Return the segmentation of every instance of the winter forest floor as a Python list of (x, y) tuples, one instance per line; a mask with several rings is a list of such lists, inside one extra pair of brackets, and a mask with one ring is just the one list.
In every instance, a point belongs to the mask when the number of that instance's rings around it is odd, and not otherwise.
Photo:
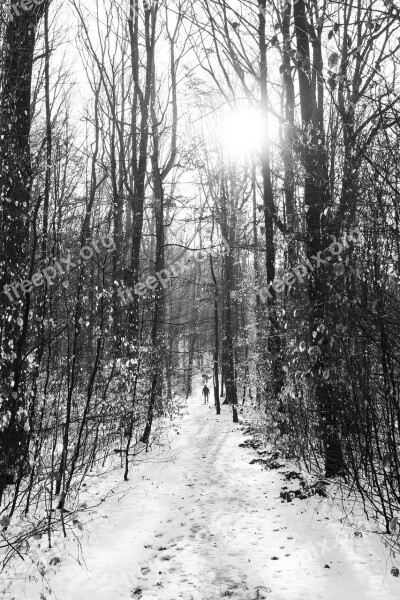
[[(365, 533), (361, 538), (346, 530), (337, 519), (327, 518), (331, 511), (330, 500), (313, 497), (307, 500), (294, 499), (291, 503), (282, 503), (279, 494), (284, 481), (278, 470), (262, 470), (258, 464), (249, 465), (256, 452), (239, 446), (244, 440), (241, 427), (232, 424), (230, 407), (223, 406), (221, 416), (215, 416), (214, 406), (203, 405), (199, 391), (189, 400), (188, 411), (177, 430), (170, 429), (168, 448), (152, 450), (154, 457), (133, 469), (128, 483), (119, 484), (119, 490), (93, 511), (82, 535), (78, 562), (76, 541), (70, 540), (60, 553), (61, 561), (45, 574), (46, 582), (35, 580), (22, 582), (17, 575), (6, 598), (37, 600), (56, 598), (60, 600), (111, 600), (135, 598), (143, 600), (211, 600), (228, 597), (244, 600), (267, 598), (273, 600), (383, 600), (400, 597), (400, 580), (389, 574), (392, 564), (377, 535)], [(109, 478), (116, 482), (118, 475), (114, 472)]]

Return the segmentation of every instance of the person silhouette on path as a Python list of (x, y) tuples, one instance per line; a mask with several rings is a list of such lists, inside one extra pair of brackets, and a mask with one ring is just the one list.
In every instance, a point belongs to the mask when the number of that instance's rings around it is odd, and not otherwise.
[(209, 393), (209, 387), (208, 389), (207, 385), (204, 385), (202, 392), (202, 393), (204, 396), (204, 403), (208, 403)]

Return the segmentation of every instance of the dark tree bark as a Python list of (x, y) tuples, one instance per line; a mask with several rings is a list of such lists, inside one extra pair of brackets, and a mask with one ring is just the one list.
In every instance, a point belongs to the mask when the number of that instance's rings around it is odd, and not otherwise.
[[(136, 145), (133, 149), (134, 155), (133, 163), (134, 167), (134, 186), (130, 193), (130, 197), (132, 212), (131, 251), (130, 260), (130, 274), (127, 282), (133, 289), (139, 280), (140, 255), (142, 236), (146, 178), (148, 155), (150, 104), (154, 65), (154, 53), (156, 38), (156, 26), (158, 7), (158, 2), (153, 8), (146, 3), (144, 21), (144, 30), (146, 53), (146, 64), (143, 84), (140, 71), (139, 19), (138, 0), (136, 0), (131, 8), (131, 13), (129, 21), (129, 28), (131, 48), (131, 69), (141, 115), (138, 135), (136, 129), (132, 131), (133, 136), (132, 143)], [(129, 325), (129, 338), (133, 345), (137, 344), (139, 320), (139, 301), (137, 295), (133, 293), (128, 315)]]
[(220, 415), (219, 380), (219, 325), (218, 302), (218, 286), (213, 265), (213, 258), (210, 253), (210, 268), (212, 277), (214, 284), (214, 339), (213, 362), (213, 376), (214, 398), (216, 409), (216, 414)]
[[(266, 25), (265, 14), (266, 0), (261, 0), (259, 6), (258, 44), (259, 45), (261, 106), (264, 114), (265, 127), (264, 138), (260, 156), (263, 187), (264, 217), (265, 229), (266, 257), (266, 271), (267, 285), (273, 284), (275, 277), (275, 267), (276, 255), (274, 233), (275, 207), (273, 193), (271, 171), (270, 144), (268, 137), (268, 101), (267, 68)], [(268, 346), (272, 368), (272, 387), (275, 398), (277, 399), (284, 384), (281, 350), (281, 329), (278, 321), (276, 291), (272, 286), (267, 301), (269, 323)]]
[[(317, 97), (314, 82), (310, 76), (311, 71), (309, 41), (310, 26), (307, 19), (304, 0), (299, 0), (294, 7), (294, 20), (297, 45), (297, 50), (301, 57), (302, 65), (299, 69), (300, 102), (303, 131), (302, 159), (305, 172), (304, 203), (309, 207), (306, 214), (307, 240), (306, 256), (309, 260), (329, 244), (329, 240), (326, 234), (324, 212), (329, 200), (329, 191), (328, 174), (324, 144), (322, 111), (323, 113), (322, 96)], [(344, 473), (345, 463), (338, 428), (338, 400), (333, 386), (328, 377), (330, 339), (326, 314), (330, 302), (328, 289), (322, 268), (313, 270), (309, 277), (309, 300), (310, 304), (309, 331), (310, 342), (313, 348), (311, 371), (314, 381), (315, 396), (319, 412), (321, 433), (325, 454), (325, 469), (327, 478)], [(317, 74), (317, 86), (322, 76), (319, 70)], [(315, 55), (318, 65), (320, 53), (318, 51)], [(307, 134), (311, 134), (311, 140), (305, 140)]]
[(1, 255), (0, 272), (1, 342), (4, 358), (1, 363), (1, 376), (4, 401), (1, 408), (3, 423), (0, 430), (0, 502), (6, 485), (14, 481), (17, 470), (23, 469), (23, 458), (26, 454), (25, 448), (28, 437), (25, 427), (26, 420), (19, 411), (28, 411), (26, 392), (24, 388), (25, 367), (23, 357), (28, 327), (30, 296), (19, 289), (17, 301), (7, 294), (8, 285), (26, 279), (29, 275), (33, 260), (29, 251), (29, 214), (31, 203), (32, 172), (30, 150), (31, 108), (31, 87), (36, 28), (49, 2), (45, 3), (26, 12), (22, 10), (19, 16), (15, 15), (6, 25), (1, 80), (0, 111), (0, 190), (1, 212), (0, 233)]
[[(147, 444), (149, 441), (153, 420), (157, 396), (161, 402), (160, 395), (164, 340), (163, 339), (163, 327), (162, 325), (164, 313), (164, 287), (157, 279), (157, 286), (155, 290), (154, 308), (151, 337), (152, 343), (152, 352), (151, 367), (152, 377), (147, 419), (145, 429), (141, 441)], [(152, 162), (152, 168), (154, 187), (156, 234), (156, 250), (155, 273), (160, 273), (164, 268), (164, 193), (159, 166), (159, 156), (157, 120), (154, 107), (154, 103), (152, 102), (153, 147)]]
[(228, 404), (232, 405), (232, 410), (233, 422), (238, 422), (237, 405), (237, 389), (235, 371), (235, 359), (233, 337), (234, 339), (233, 321), (234, 311), (232, 294), (235, 286), (234, 269), (234, 257), (235, 233), (237, 221), (233, 201), (229, 196), (229, 192), (227, 188), (227, 182), (222, 179), (221, 184), (220, 213), (221, 217), (220, 225), (222, 234), (229, 245), (230, 251), (224, 256), (223, 269), (223, 328), (225, 340), (225, 347), (223, 344), (223, 362), (225, 369), (224, 381), (225, 385), (225, 397), (224, 404)]

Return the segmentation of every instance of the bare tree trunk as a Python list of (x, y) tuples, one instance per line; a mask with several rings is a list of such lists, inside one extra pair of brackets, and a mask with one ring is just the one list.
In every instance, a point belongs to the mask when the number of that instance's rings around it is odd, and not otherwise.
[[(135, 1), (131, 8), (131, 17), (129, 21), (129, 28), (131, 48), (131, 64), (133, 81), (138, 95), (141, 118), (139, 131), (138, 156), (134, 161), (134, 186), (131, 197), (132, 209), (132, 238), (130, 262), (130, 273), (129, 282), (133, 289), (139, 280), (140, 253), (142, 237), (146, 177), (148, 154), (149, 130), (148, 122), (149, 120), (151, 92), (153, 82), (154, 54), (156, 30), (157, 8), (146, 4), (144, 20), (144, 30), (146, 53), (146, 65), (143, 85), (140, 73), (140, 64), (139, 55), (140, 51), (139, 38), (138, 0)], [(137, 342), (139, 321), (139, 304), (137, 295), (133, 294), (129, 309), (128, 318), (130, 331), (129, 336), (132, 343), (136, 346)], [(134, 137), (132, 141), (136, 144), (137, 138), (136, 131), (133, 131)]]
[[(325, 220), (323, 213), (329, 198), (329, 190), (320, 113), (322, 112), (322, 104), (318, 106), (313, 87), (308, 74), (311, 70), (308, 32), (309, 28), (305, 10), (304, 0), (299, 0), (294, 6), (294, 19), (297, 44), (297, 50), (302, 58), (303, 66), (299, 71), (299, 83), (301, 112), (304, 135), (309, 131), (313, 131), (311, 140), (303, 140), (303, 160), (305, 175), (304, 204), (309, 207), (306, 215), (307, 235), (307, 256), (309, 260), (324, 249), (323, 242), (327, 243), (327, 237), (321, 228)], [(309, 330), (311, 343), (314, 349), (311, 371), (314, 380), (315, 396), (320, 416), (320, 424), (325, 455), (325, 469), (327, 477), (339, 475), (346, 469), (338, 429), (337, 398), (332, 384), (329, 380), (329, 332), (327, 328), (326, 311), (329, 306), (329, 291), (323, 277), (323, 269), (316, 269), (309, 276), (309, 297), (310, 305)]]
[(0, 502), (6, 485), (14, 481), (18, 470), (23, 469), (23, 462), (26, 455), (27, 432), (24, 415), (28, 407), (24, 389), (25, 367), (23, 358), (27, 334), (30, 303), (30, 295), (17, 290), (17, 300), (13, 300), (8, 286), (28, 277), (32, 272), (34, 257), (28, 256), (30, 198), (32, 181), (30, 146), (31, 112), (31, 85), (35, 43), (35, 31), (48, 2), (9, 20), (6, 26), (3, 57), (0, 105), (0, 132), (1, 138), (0, 153), (1, 249), (0, 276), (1, 342), (3, 357), (1, 362), (2, 402), (3, 423), (0, 432)]
[(214, 271), (212, 255), (210, 253), (210, 265), (211, 273), (214, 284), (214, 339), (213, 362), (213, 376), (214, 398), (216, 409), (216, 414), (220, 415), (219, 382), (219, 326), (218, 303), (218, 286)]
[(223, 291), (224, 300), (223, 309), (223, 322), (225, 338), (225, 384), (226, 396), (223, 404), (231, 404), (232, 408), (233, 422), (238, 422), (237, 405), (237, 390), (235, 372), (235, 366), (233, 340), (233, 298), (232, 293), (234, 290), (234, 255), (233, 251), (234, 243), (234, 234), (236, 221), (234, 215), (228, 216), (228, 202), (227, 193), (224, 183), (222, 187), (221, 208), (221, 228), (222, 234), (227, 241), (231, 250), (224, 258), (224, 268)]
[[(149, 441), (153, 420), (157, 395), (161, 401), (160, 393), (163, 358), (164, 353), (163, 350), (164, 343), (163, 336), (164, 299), (164, 288), (158, 279), (155, 291), (155, 301), (151, 336), (152, 342), (152, 358), (151, 362), (152, 374), (152, 378), (148, 410), (146, 425), (141, 441), (147, 444)], [(157, 120), (153, 101), (152, 103), (153, 143), (152, 166), (155, 197), (156, 237), (156, 249), (155, 272), (160, 273), (164, 268), (164, 192), (159, 167), (158, 135), (157, 124)]]
[[(270, 143), (268, 137), (268, 98), (267, 75), (266, 30), (265, 9), (267, 0), (261, 0), (260, 4), (259, 17), (258, 37), (260, 57), (260, 76), (261, 102), (265, 121), (264, 140), (261, 152), (261, 167), (263, 184), (264, 218), (265, 222), (266, 266), (267, 285), (272, 284), (275, 278), (275, 263), (276, 257), (274, 235), (274, 226), (275, 208), (273, 194), (271, 172)], [(269, 322), (268, 347), (272, 368), (272, 387), (275, 398), (278, 398), (284, 383), (281, 350), (281, 333), (278, 320), (275, 290), (273, 286), (267, 300)]]

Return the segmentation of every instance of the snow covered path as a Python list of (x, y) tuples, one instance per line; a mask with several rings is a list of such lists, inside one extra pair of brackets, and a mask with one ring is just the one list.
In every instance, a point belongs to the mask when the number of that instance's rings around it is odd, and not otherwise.
[(339, 525), (327, 522), (316, 499), (281, 504), (279, 494), (283, 477), (275, 471), (262, 471), (259, 465), (248, 465), (255, 453), (238, 446), (244, 439), (239, 427), (231, 423), (230, 409), (223, 406), (223, 414), (217, 417), (213, 408), (202, 405), (199, 396), (191, 401), (188, 415), (183, 419), (179, 434), (171, 432), (171, 449), (162, 454), (163, 463), (148, 463), (132, 471), (130, 485), (125, 496), (106, 500), (92, 523), (90, 535), (83, 542), (84, 566), (71, 557), (63, 557), (56, 573), (50, 575), (47, 591), (36, 583), (29, 584), (15, 598), (38, 598), (66, 600), (112, 600), (136, 598), (143, 600), (213, 600), (229, 597), (239, 600), (269, 599), (274, 600), (383, 600), (400, 597), (400, 581), (389, 574), (392, 564), (386, 564), (384, 554), (375, 535), (346, 539), (338, 544)]

